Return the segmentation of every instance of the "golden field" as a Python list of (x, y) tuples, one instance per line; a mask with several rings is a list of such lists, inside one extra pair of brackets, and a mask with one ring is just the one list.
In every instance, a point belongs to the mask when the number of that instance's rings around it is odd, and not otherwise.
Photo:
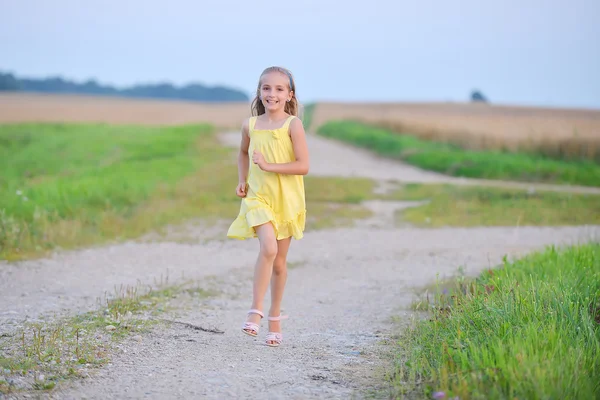
[[(467, 149), (499, 149), (532, 151), (560, 158), (579, 157), (600, 161), (600, 110), (555, 109), (549, 108), (519, 107), (466, 103), (337, 103), (319, 102), (314, 108), (310, 127), (313, 131), (328, 121), (348, 119), (376, 125), (401, 133), (410, 133), (425, 139), (455, 143)], [(170, 100), (138, 99), (94, 96), (22, 93), (0, 93), (0, 123), (27, 122), (98, 122), (120, 124), (155, 125), (174, 125), (200, 123), (211, 123), (218, 129), (239, 129), (243, 120), (250, 115), (250, 103), (241, 102), (207, 103)]]
[(454, 143), (469, 149), (500, 149), (534, 151), (553, 156), (563, 157), (576, 156), (591, 159), (600, 160), (600, 110), (584, 110), (502, 106), (486, 104), (463, 103), (317, 103), (312, 118), (311, 129), (315, 130), (327, 121), (348, 119), (376, 125), (397, 132), (413, 134), (425, 139)]
[(250, 102), (207, 103), (166, 100), (153, 100), (95, 96), (18, 93), (0, 94), (0, 123), (31, 122), (98, 122), (116, 124), (155, 125), (175, 125), (201, 123), (209, 123), (220, 129), (239, 129), (243, 121), (250, 113)]

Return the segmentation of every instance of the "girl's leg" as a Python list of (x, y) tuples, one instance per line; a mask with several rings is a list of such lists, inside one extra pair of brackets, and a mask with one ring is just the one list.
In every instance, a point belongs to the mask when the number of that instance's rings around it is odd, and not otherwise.
[[(260, 244), (260, 251), (255, 266), (254, 277), (252, 309), (263, 310), (263, 304), (265, 295), (269, 285), (273, 269), (273, 265), (278, 249), (277, 242), (272, 224), (266, 223), (255, 227)], [(247, 321), (259, 324), (261, 317), (253, 313), (248, 316)]]
[[(281, 311), (281, 304), (284, 290), (287, 278), (287, 256), (291, 241), (291, 237), (277, 241), (278, 250), (273, 265), (273, 274), (271, 280), (271, 307), (268, 315), (272, 317), (276, 317), (280, 315)], [(280, 321), (269, 321), (269, 332), (281, 332)]]

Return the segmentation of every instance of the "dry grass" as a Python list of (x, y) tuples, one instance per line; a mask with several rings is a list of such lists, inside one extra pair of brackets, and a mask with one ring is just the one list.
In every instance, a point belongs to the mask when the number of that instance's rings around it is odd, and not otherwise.
[(0, 93), (0, 123), (33, 122), (56, 122), (60, 123), (81, 122), (97, 122), (113, 124), (158, 125), (183, 125), (201, 123), (208, 123), (219, 129), (239, 129), (243, 121), (250, 113), (250, 104), (242, 102), (212, 103), (190, 102), (181, 101), (133, 99), (114, 97), (71, 95), (51, 95), (27, 93)]
[(312, 117), (312, 130), (331, 120), (353, 120), (371, 124), (403, 133), (409, 133), (425, 139), (458, 144), (467, 149), (505, 149), (511, 151), (535, 152), (558, 158), (580, 158), (600, 160), (600, 110), (586, 110), (499, 106), (482, 104), (434, 103), (317, 103)]

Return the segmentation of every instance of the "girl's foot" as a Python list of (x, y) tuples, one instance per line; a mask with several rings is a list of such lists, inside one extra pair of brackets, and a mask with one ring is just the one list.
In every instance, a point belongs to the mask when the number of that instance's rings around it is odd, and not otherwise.
[(265, 316), (260, 310), (254, 309), (248, 310), (248, 317), (242, 328), (243, 332), (251, 336), (257, 336), (260, 328), (259, 326), (260, 320)]
[(270, 320), (270, 316), (269, 318), (269, 322), (268, 324), (269, 328), (268, 330), (269, 334), (274, 334), (272, 340), (268, 337), (266, 340), (266, 344), (269, 345), (276, 345), (278, 344), (276, 338), (281, 336), (281, 323), (278, 319), (277, 321)]
[(288, 317), (286, 316), (280, 316), (274, 317), (268, 316), (269, 324), (269, 331), (266, 337), (266, 341), (265, 341), (268, 346), (275, 347), (279, 346), (282, 342), (283, 337), (282, 337), (280, 320)]

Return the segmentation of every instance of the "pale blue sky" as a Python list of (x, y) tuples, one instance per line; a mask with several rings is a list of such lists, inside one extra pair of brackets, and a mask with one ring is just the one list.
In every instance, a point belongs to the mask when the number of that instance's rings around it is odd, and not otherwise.
[(168, 80), (178, 85), (195, 81), (207, 84), (224, 84), (252, 93), (261, 70), (270, 65), (282, 65), (291, 69), (297, 80), (299, 99), (304, 102), (319, 100), (365, 101), (464, 101), (472, 88), (479, 88), (495, 103), (600, 108), (600, 0), (513, 0), (491, 1), (459, 0), (452, 2), (437, 1), (349, 0), (262, 1), (250, 0), (174, 0), (168, 1), (138, 0), (0, 0), (0, 69), (31, 77), (58, 75), (80, 81), (93, 78), (103, 83), (119, 86)]

